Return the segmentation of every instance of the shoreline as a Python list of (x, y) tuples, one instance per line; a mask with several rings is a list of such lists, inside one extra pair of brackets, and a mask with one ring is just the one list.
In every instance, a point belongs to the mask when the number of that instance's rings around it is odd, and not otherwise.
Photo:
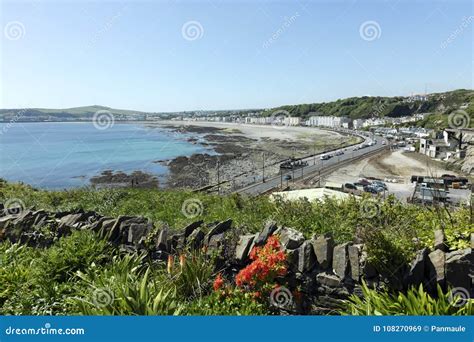
[(266, 177), (277, 175), (279, 171), (279, 164), (291, 157), (298, 158), (320, 153), (331, 149), (340, 148), (360, 142), (361, 138), (339, 132), (310, 127), (292, 126), (281, 129), (266, 125), (259, 125), (207, 122), (195, 122), (167, 120), (153, 123), (146, 122), (146, 126), (169, 129), (179, 133), (196, 133), (195, 143), (204, 144), (218, 154), (201, 153), (174, 158), (165, 162), (170, 172), (167, 183), (167, 188), (200, 188), (219, 183), (221, 192), (230, 192), (261, 179), (264, 172)]

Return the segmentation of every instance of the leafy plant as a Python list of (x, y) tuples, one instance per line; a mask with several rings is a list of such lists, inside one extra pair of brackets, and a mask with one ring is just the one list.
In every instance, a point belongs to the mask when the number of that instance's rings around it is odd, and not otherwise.
[(341, 313), (351, 315), (474, 315), (474, 309), (473, 300), (467, 298), (466, 303), (462, 303), (462, 299), (457, 296), (452, 296), (449, 291), (444, 294), (442, 290), (438, 285), (437, 293), (437, 297), (433, 297), (424, 291), (422, 284), (417, 288), (412, 288), (408, 290), (406, 294), (401, 293), (393, 294), (387, 292), (370, 289), (364, 282), (362, 285), (363, 299), (353, 294), (349, 299), (345, 308)]
[(180, 313), (182, 308), (176, 298), (176, 290), (172, 288), (165, 289), (157, 280), (156, 274), (151, 266), (145, 267), (141, 264), (145, 256), (127, 255), (121, 258), (116, 257), (109, 269), (103, 270), (87, 275), (79, 272), (78, 276), (89, 284), (89, 290), (84, 297), (76, 297), (73, 300), (81, 314), (92, 315), (176, 315)]
[(191, 315), (265, 315), (270, 314), (266, 306), (256, 299), (254, 293), (245, 291), (239, 288), (222, 292), (214, 292), (208, 296), (199, 299), (187, 305), (184, 311), (184, 314)]

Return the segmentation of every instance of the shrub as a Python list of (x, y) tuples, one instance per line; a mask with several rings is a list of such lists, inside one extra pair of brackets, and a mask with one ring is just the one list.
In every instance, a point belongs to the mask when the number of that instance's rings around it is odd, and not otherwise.
[(287, 273), (286, 258), (285, 252), (281, 250), (279, 239), (277, 236), (270, 236), (267, 242), (263, 248), (256, 246), (253, 248), (250, 254), (250, 258), (252, 262), (238, 273), (235, 280), (237, 286), (241, 287), (246, 285), (252, 288), (261, 289), (265, 287), (269, 284), (273, 284), (277, 276), (283, 277)]
[(77, 297), (72, 300), (80, 314), (88, 315), (177, 315), (183, 310), (176, 297), (176, 290), (172, 288), (166, 288), (159, 283), (157, 275), (152, 266), (144, 267), (143, 262), (144, 256), (128, 255), (122, 257), (115, 257), (110, 267), (87, 275), (79, 272), (78, 276), (90, 285), (83, 297)]
[(176, 289), (177, 296), (183, 300), (188, 300), (191, 298), (199, 298), (209, 293), (214, 275), (214, 261), (203, 253), (197, 252), (180, 255), (178, 264), (174, 257), (170, 257), (166, 273), (163, 268), (160, 274), (159, 278), (165, 288), (172, 288)]
[(257, 300), (254, 293), (245, 291), (237, 288), (238, 289), (229, 289), (225, 291), (220, 291), (214, 292), (208, 296), (201, 298), (190, 303), (184, 308), (184, 314), (191, 315), (268, 315), (269, 313), (266, 306)]
[(474, 315), (474, 309), (473, 300), (468, 299), (466, 304), (461, 306), (461, 299), (455, 295), (452, 299), (450, 292), (444, 294), (442, 290), (438, 285), (437, 293), (437, 297), (432, 297), (425, 292), (422, 285), (417, 288), (412, 288), (408, 290), (406, 294), (401, 293), (393, 294), (386, 292), (382, 292), (371, 289), (365, 284), (362, 284), (363, 298), (353, 295), (349, 299), (345, 308), (341, 313), (351, 315)]

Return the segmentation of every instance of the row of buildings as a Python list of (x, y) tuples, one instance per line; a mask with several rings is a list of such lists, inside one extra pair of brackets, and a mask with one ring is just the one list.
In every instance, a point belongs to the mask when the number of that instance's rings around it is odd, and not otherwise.
[(251, 113), (246, 116), (233, 115), (229, 116), (201, 116), (178, 118), (187, 121), (200, 121), (223, 122), (231, 122), (241, 124), (256, 124), (260, 125), (283, 124), (287, 126), (299, 126), (322, 127), (334, 128), (357, 129), (355, 130), (371, 127), (378, 126), (395, 125), (405, 123), (418, 121), (424, 118), (425, 114), (417, 114), (412, 116), (393, 118), (380, 118), (358, 119), (354, 120), (348, 117), (313, 115), (309, 112), (309, 117), (306, 121), (299, 117), (289, 116), (275, 112), (275, 115), (263, 116), (259, 113)]

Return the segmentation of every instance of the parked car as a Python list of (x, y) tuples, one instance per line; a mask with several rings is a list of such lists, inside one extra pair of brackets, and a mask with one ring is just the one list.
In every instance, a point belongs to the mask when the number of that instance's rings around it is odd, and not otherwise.
[(380, 187), (384, 189), (384, 190), (388, 190), (388, 189), (387, 185), (383, 182), (381, 181), (375, 180), (371, 183), (374, 185), (378, 187)]
[(345, 189), (354, 190), (358, 190), (356, 186), (357, 185), (355, 185), (351, 183), (345, 183), (344, 186)]
[(368, 186), (366, 186), (363, 188), (365, 192), (371, 193), (373, 194), (377, 194), (379, 193), (374, 187)]
[(371, 184), (372, 183), (368, 180), (364, 178), (362, 178), (358, 180), (358, 183), (362, 185), (367, 186)]

